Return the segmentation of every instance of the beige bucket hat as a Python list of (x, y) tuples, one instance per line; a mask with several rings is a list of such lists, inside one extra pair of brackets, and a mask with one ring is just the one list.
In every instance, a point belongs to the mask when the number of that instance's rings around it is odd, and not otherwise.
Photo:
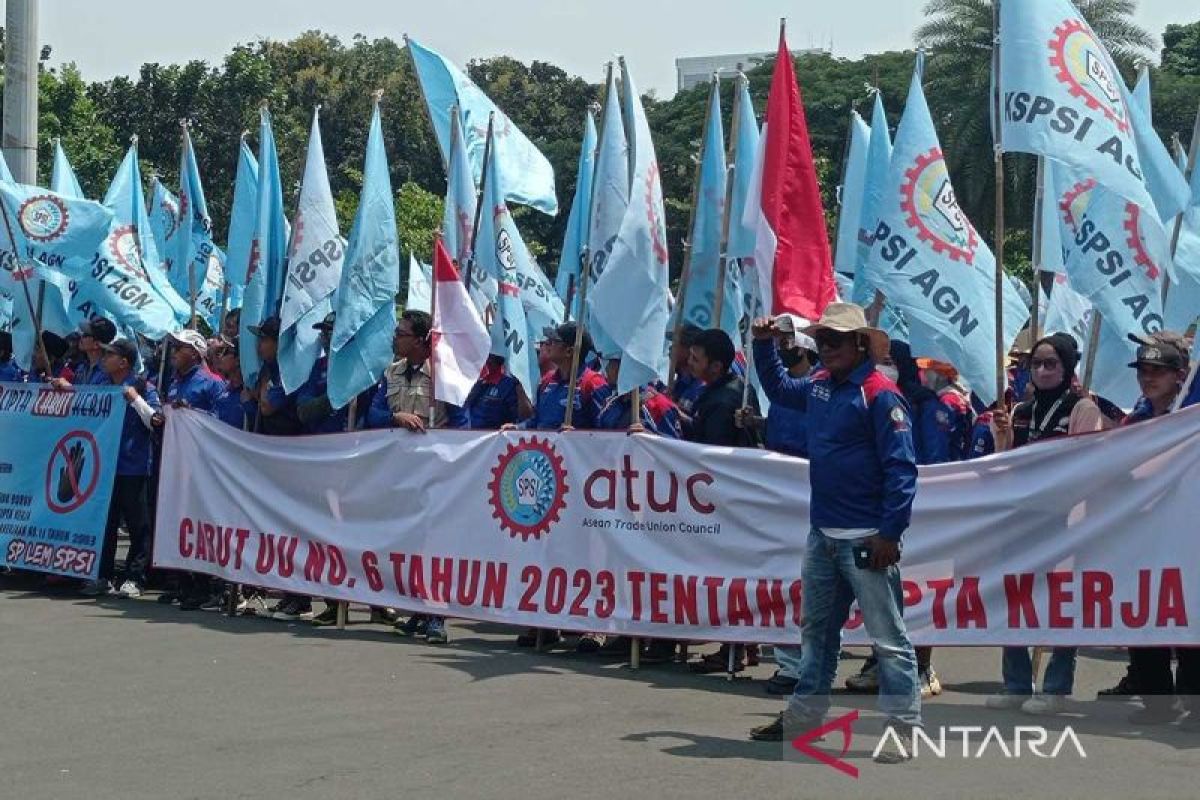
[(827, 306), (818, 322), (803, 329), (803, 333), (815, 339), (824, 331), (834, 331), (840, 333), (864, 333), (869, 338), (871, 358), (878, 364), (889, 358), (889, 336), (882, 330), (868, 325), (864, 311), (860, 306), (850, 303), (833, 302)]

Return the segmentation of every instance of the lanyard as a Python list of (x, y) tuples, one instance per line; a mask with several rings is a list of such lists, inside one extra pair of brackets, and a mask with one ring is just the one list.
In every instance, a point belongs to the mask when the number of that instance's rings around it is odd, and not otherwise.
[(1066, 396), (1064, 392), (1048, 410), (1040, 425), (1037, 424), (1037, 399), (1034, 398), (1031, 413), (1031, 430), (1029, 436), (1029, 441), (1035, 441), (1041, 438), (1044, 433), (1047, 426)]

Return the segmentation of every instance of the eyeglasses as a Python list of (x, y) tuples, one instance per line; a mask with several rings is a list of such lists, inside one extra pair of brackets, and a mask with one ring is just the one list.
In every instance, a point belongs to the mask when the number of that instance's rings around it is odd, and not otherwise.
[(397, 330), (394, 335), (394, 338), (398, 339), (405, 338), (416, 338), (414, 333), (410, 331), (405, 331)]
[(813, 338), (819, 348), (837, 348), (852, 342), (856, 339), (857, 334), (853, 332), (821, 332)]
[(1031, 360), (1031, 368), (1036, 370), (1037, 369), (1054, 370), (1058, 368), (1061, 363), (1059, 359), (1053, 358), (1041, 359), (1035, 358)]

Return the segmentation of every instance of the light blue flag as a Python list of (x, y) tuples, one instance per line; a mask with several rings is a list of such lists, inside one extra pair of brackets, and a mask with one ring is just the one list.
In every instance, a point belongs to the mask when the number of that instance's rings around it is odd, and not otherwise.
[(1037, 191), (1041, 193), (1042, 199), (1040, 215), (1036, 222), (1033, 260), (1034, 270), (1065, 274), (1065, 267), (1061, 231), (1060, 213), (1056, 191), (1055, 166), (1053, 160), (1042, 157), (1039, 161), (1039, 185)]
[(257, 159), (246, 142), (246, 135), (242, 134), (239, 146), (239, 152), (226, 246), (226, 277), (231, 286), (242, 287), (246, 286), (251, 260), (257, 220), (258, 178), (259, 171)]
[[(714, 79), (710, 87), (707, 129), (703, 133), (700, 157), (699, 184), (690, 238), (689, 278), (686, 287), (686, 297), (681, 299), (679, 311), (684, 321), (705, 329), (721, 327), (735, 343), (739, 342), (739, 307), (730, 301), (728, 279), (723, 294), (721, 321), (715, 321), (716, 296), (720, 270), (722, 225), (726, 192), (726, 165), (719, 83)], [(726, 277), (737, 266), (726, 263)]]
[[(935, 358), (953, 363), (987, 405), (996, 400), (997, 383), (994, 257), (958, 204), (920, 82), (921, 66), (919, 56), (892, 155), (887, 185), (881, 198), (866, 267), (885, 277), (881, 290), (910, 324), (910, 344), (914, 355)], [(1029, 318), (1029, 311), (1009, 282), (1003, 280), (1003, 341), (999, 343), (1005, 353)]]
[(142, 187), (136, 139), (128, 150), (111, 183), (103, 202), (113, 215), (113, 226), (97, 258), (97, 266), (89, 280), (80, 284), (79, 295), (93, 301), (117, 323), (151, 339), (159, 339), (179, 329), (188, 316), (188, 304), (173, 288), (159, 264)]
[(1093, 178), (1101, 185), (1144, 208), (1151, 207), (1131, 114), (1133, 103), (1110, 54), (1070, 0), (1005, 0), (1000, 6), (1000, 64), (998, 85), (1001, 103), (1000, 120), (993, 120), (1000, 147), (1007, 152), (1024, 152), (1051, 157)]
[(664, 344), (669, 317), (668, 253), (659, 168), (641, 100), (623, 58), (621, 66), (631, 140), (630, 149), (633, 154), (629, 200), (606, 267), (588, 298), (590, 312), (601, 328), (611, 336), (622, 357), (616, 390), (621, 394), (657, 380), (667, 381), (667, 371)]
[(15, 183), (15, 180), (2, 153), (0, 153), (0, 182)]
[(1188, 168), (1188, 154), (1177, 135), (1173, 135), (1173, 144), (1176, 164), (1180, 172), (1186, 175)]
[(239, 344), (241, 368), (248, 383), (255, 383), (261, 365), (256, 352), (257, 337), (248, 329), (279, 315), (287, 247), (287, 235), (277, 154), (269, 113), (265, 107), (260, 109), (259, 172), (255, 232), (240, 318)]
[(496, 282), (485, 269), (478, 268), (473, 262), (475, 255), (472, 239), (477, 206), (477, 188), (462, 133), (462, 121), (457, 106), (452, 112), (451, 147), (448, 160), (447, 191), (444, 203), (442, 228), (444, 243), (464, 280), (470, 280), (469, 292), (473, 302), (480, 313), (486, 315), (486, 310), (495, 300), (497, 289)]
[(585, 128), (578, 161), (575, 190), (564, 236), (556, 277), (555, 288), (563, 302), (570, 305), (569, 317), (578, 318), (578, 286), (584, 248), (586, 244), (597, 140), (597, 131), (592, 111), (588, 110), (585, 116)]
[(190, 299), (193, 288), (198, 294), (205, 279), (212, 250), (212, 228), (190, 134), (185, 125), (182, 138), (180, 173), (180, 190), (178, 200), (179, 229), (174, 236), (174, 248), (165, 254), (164, 265), (171, 282), (181, 296)]
[[(753, 176), (755, 159), (759, 145), (760, 130), (755, 117), (753, 104), (749, 91), (749, 82), (740, 72), (735, 81), (738, 100), (735, 104), (738, 118), (730, 124), (737, 124), (736, 139), (736, 151), (734, 155), (734, 184), (731, 201), (732, 209), (727, 250), (729, 259), (745, 259), (753, 257), (757, 234), (756, 226), (745, 223), (745, 209), (752, 190), (751, 181)], [(739, 292), (739, 296), (744, 296), (744, 292)]]
[[(610, 67), (593, 176), (593, 185), (587, 245), (590, 262), (588, 280), (590, 293), (606, 269), (629, 199), (629, 164), (627, 156), (627, 141), (616, 80)], [(614, 355), (621, 351), (613, 338), (604, 331), (601, 322), (585, 308), (588, 317), (586, 326), (598, 352), (606, 356)]]
[(496, 279), (498, 286), (495, 315), (490, 327), (493, 353), (504, 356), (508, 372), (518, 379), (529, 398), (535, 397), (538, 384), (537, 359), (533, 342), (535, 334), (528, 320), (520, 286), (522, 272), (528, 272), (530, 257), (505, 202), (505, 187), (495, 160), (490, 160), (484, 186), (484, 209), (479, 230), (477, 254), (478, 266)]
[(55, 147), (51, 175), (51, 190), (68, 197), (83, 198), (84, 194), (73, 168), (68, 159), (60, 140), (56, 138), (54, 142)]
[(864, 171), (864, 185), (858, 236), (857, 269), (853, 271), (854, 280), (851, 301), (865, 308), (874, 302), (876, 291), (880, 290), (884, 281), (884, 275), (872, 273), (873, 265), (869, 255), (874, 244), (875, 224), (879, 217), (878, 211), (885, 188), (888, 184), (892, 145), (887, 119), (880, 91), (875, 91), (866, 167)]
[(366, 149), (363, 188), (349, 240), (337, 298), (337, 317), (332, 339), (328, 378), (330, 403), (340, 409), (358, 394), (378, 381), (392, 359), (392, 337), (396, 324), (395, 301), (399, 286), (400, 264), (393, 197), (377, 100), (374, 106)]
[(1155, 215), (1098, 184), (1094, 178), (1074, 173), (1061, 165), (1054, 170), (1056, 203), (1059, 211), (1065, 265), (1071, 287), (1091, 302), (1109, 323), (1120, 332), (1147, 336), (1162, 328), (1161, 291), (1170, 257), (1169, 236)]
[(1174, 219), (1188, 204), (1189, 188), (1175, 161), (1151, 124), (1150, 99), (1148, 95), (1143, 100), (1132, 102), (1130, 113), (1135, 139), (1147, 189), (1152, 198), (1160, 219), (1173, 224)]
[(66, 197), (40, 187), (20, 184), (0, 178), (0, 199), (4, 204), (10, 223), (0, 235), (0, 260), (5, 266), (8, 294), (14, 298), (18, 296), (13, 290), (21, 291), (18, 281), (45, 276), (53, 277), (56, 272), (74, 279), (87, 278), (99, 267), (100, 249), (112, 226), (113, 213), (103, 205), (89, 200)]
[(851, 111), (849, 142), (842, 182), (838, 190), (840, 209), (838, 220), (834, 271), (853, 275), (857, 271), (858, 255), (858, 241), (866, 179), (867, 159), (871, 136), (871, 130), (856, 111)]
[(1145, 114), (1148, 121), (1152, 122), (1152, 97), (1149, 72), (1149, 67), (1143, 64), (1139, 70), (1139, 74), (1137, 82), (1132, 92), (1132, 98), (1134, 102)]
[(417, 310), (432, 314), (432, 266), (418, 261), (414, 254), (410, 253), (408, 272), (405, 310)]
[(1192, 171), (1190, 183), (1190, 203), (1183, 216), (1175, 257), (1175, 273), (1168, 294), (1165, 312), (1165, 325), (1170, 330), (1184, 333), (1200, 316), (1200, 167)]
[(413, 60), (443, 159), (447, 161), (451, 143), (450, 108), (456, 104), (461, 108), (464, 139), (476, 182), (481, 174), (489, 117), (494, 113), (494, 154), (503, 185), (507, 186), (505, 199), (554, 215), (558, 209), (554, 183), (554, 173), (550, 162), (507, 116), (455, 65), (436, 52), (407, 37), (408, 50)]
[(281, 308), (281, 333), (279, 341), (279, 363), (283, 388), (290, 394), (307, 381), (322, 350), (319, 331), (314, 328), (333, 310), (334, 295), (340, 281), (344, 257), (344, 243), (341, 237), (327, 172), (318, 121), (318, 110), (314, 110), (303, 178), (292, 229)]

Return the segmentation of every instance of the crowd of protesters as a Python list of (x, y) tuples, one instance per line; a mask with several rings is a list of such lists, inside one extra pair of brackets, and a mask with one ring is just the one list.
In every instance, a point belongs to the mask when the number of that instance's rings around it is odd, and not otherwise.
[[(83, 595), (137, 598), (154, 582), (159, 601), (187, 611), (228, 609), (288, 621), (333, 625), (339, 614), (334, 602), (314, 614), (311, 598), (287, 594), (268, 607), (265, 594), (191, 573), (154, 574), (149, 565), (164, 404), (206, 412), (237, 428), (273, 436), (324, 434), (360, 428), (398, 428), (418, 435), (432, 429), (634, 431), (716, 446), (765, 448), (811, 461), (811, 526), (805, 549), (802, 642), (773, 648), (777, 668), (764, 689), (791, 698), (778, 719), (752, 732), (755, 739), (776, 740), (819, 722), (827, 710), (841, 648), (840, 630), (856, 600), (872, 642), (872, 652), (859, 671), (845, 680), (847, 690), (876, 693), (891, 724), (909, 728), (921, 726), (921, 702), (942, 692), (929, 647), (913, 648), (905, 629), (900, 598), (900, 556), (921, 465), (967, 460), (1045, 440), (1142, 422), (1200, 401), (1200, 380), (1189, 386), (1189, 340), (1165, 331), (1140, 341), (1130, 372), (1142, 395), (1128, 415), (1081, 384), (1079, 343), (1065, 332), (1031, 341), (1026, 330), (1012, 349), (1005, 401), (982, 409), (953, 365), (925, 357), (868, 323), (861, 307), (834, 302), (816, 324), (788, 315), (754, 321), (750, 366), (724, 331), (681, 324), (672, 336), (670, 381), (619, 395), (615, 389), (620, 356), (597, 353), (588, 333), (571, 321), (544, 329), (537, 345), (541, 380), (530, 398), (499, 356), (491, 355), (461, 408), (435, 399), (430, 363), (432, 319), (424, 311), (404, 311), (393, 333), (393, 360), (380, 381), (345, 408), (334, 410), (327, 395), (327, 357), (318, 359), (306, 383), (290, 394), (282, 386), (277, 359), (280, 324), (276, 317), (250, 329), (261, 366), (252, 385), (243, 382), (235, 311), (212, 337), (184, 329), (158, 347), (121, 338), (108, 319), (90, 320), (67, 338), (44, 334), (30, 374), (13, 364), (11, 335), (0, 332), (0, 381), (46, 382), (56, 387), (120, 385), (127, 405), (98, 579), (80, 587)], [(1143, 699), (1134, 722), (1165, 724), (1190, 711), (1183, 724), (1200, 732), (1200, 707), (1174, 701), (1200, 687), (1200, 649), (1130, 648), (1127, 674), (1101, 699)], [(1006, 646), (998, 668), (1005, 688), (985, 705), (1043, 715), (1062, 711), (1074, 685), (1075, 649), (1052, 649), (1039, 692), (1029, 649)], [(393, 625), (397, 635), (448, 642), (446, 619), (418, 613), (403, 619), (392, 609), (372, 608), (371, 621)], [(758, 662), (758, 647), (727, 644), (690, 664), (695, 672), (739, 671)], [(624, 638), (584, 632), (573, 645), (582, 654), (630, 647)], [(676, 643), (651, 640), (640, 644), (646, 664), (675, 659)], [(564, 632), (530, 629), (516, 639), (520, 647), (560, 643)], [(118, 531), (130, 540), (123, 566), (116, 565)], [(331, 315), (316, 325), (327, 348), (335, 317)], [(903, 754), (883, 753), (882, 760), (904, 760)]]

